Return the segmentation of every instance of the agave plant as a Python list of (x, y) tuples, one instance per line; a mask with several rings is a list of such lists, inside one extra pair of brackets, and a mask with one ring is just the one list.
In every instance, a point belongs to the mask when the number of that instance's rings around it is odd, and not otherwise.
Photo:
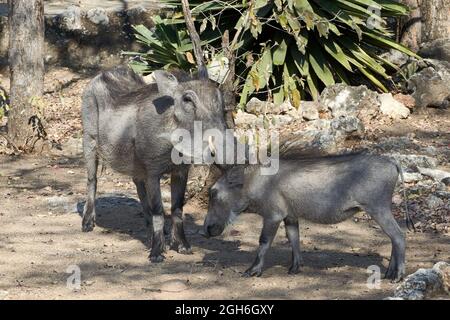
[[(386, 18), (397, 17), (407, 14), (408, 8), (392, 0), (274, 0), (270, 1), (256, 0), (235, 0), (207, 1), (191, 0), (191, 10), (204, 45), (208, 44), (210, 57), (222, 55), (221, 35), (226, 30), (230, 31), (231, 48), (236, 54), (237, 93), (241, 95), (240, 104), (245, 104), (250, 95), (265, 94), (277, 104), (289, 99), (296, 107), (307, 95), (316, 100), (323, 87), (339, 82), (352, 83), (355, 73), (362, 75), (383, 92), (387, 90), (381, 79), (390, 79), (387, 69), (396, 67), (380, 57), (380, 53), (388, 49), (394, 49), (415, 57), (415, 54), (392, 39), (392, 34), (387, 27)], [(154, 31), (150, 31), (142, 26), (135, 27), (137, 39), (149, 47), (149, 52), (140, 55), (143, 62), (137, 64), (145, 71), (174, 65), (184, 69), (190, 69), (194, 67), (192, 56), (192, 45), (185, 29), (180, 0), (161, 0), (168, 7), (166, 19), (156, 18)]]

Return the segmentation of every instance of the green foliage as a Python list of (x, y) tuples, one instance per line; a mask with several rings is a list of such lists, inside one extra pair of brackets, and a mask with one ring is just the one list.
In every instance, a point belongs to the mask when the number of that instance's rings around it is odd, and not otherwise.
[[(324, 87), (338, 82), (351, 83), (355, 73), (363, 75), (381, 90), (386, 91), (381, 79), (389, 79), (388, 68), (395, 67), (379, 57), (382, 50), (395, 49), (412, 56), (416, 55), (394, 41), (386, 23), (386, 18), (406, 15), (408, 8), (392, 0), (274, 0), (270, 1), (256, 0), (234, 0), (210, 1), (190, 0), (191, 10), (204, 47), (208, 49), (210, 59), (223, 54), (221, 46), (221, 34), (229, 29), (232, 49), (236, 51), (237, 92), (241, 95), (240, 104), (244, 105), (250, 96), (256, 94), (265, 94), (277, 104), (289, 99), (296, 107), (307, 95), (315, 99)], [(153, 32), (142, 26), (135, 26), (137, 40), (149, 47), (147, 53), (128, 53), (140, 56), (141, 61), (132, 63), (133, 68), (140, 72), (147, 72), (161, 67), (168, 68), (174, 66), (189, 70), (195, 67), (190, 39), (186, 32), (181, 7), (181, 1), (173, 0), (161, 0), (169, 7), (167, 17), (163, 19), (159, 17), (155, 18), (155, 27)]]

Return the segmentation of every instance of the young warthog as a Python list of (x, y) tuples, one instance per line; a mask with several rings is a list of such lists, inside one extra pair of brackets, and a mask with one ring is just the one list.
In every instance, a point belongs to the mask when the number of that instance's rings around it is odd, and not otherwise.
[(319, 224), (333, 224), (341, 222), (349, 218), (362, 209), (375, 220), (392, 241), (391, 259), (385, 276), (390, 279), (397, 280), (401, 279), (405, 271), (405, 238), (391, 211), (392, 198), (398, 177), (400, 168), (386, 157), (360, 153), (343, 155), (291, 160), (280, 160), (278, 173), (271, 175), (260, 175), (260, 165), (248, 166), (236, 166), (228, 171), (211, 187), (208, 212), (204, 222), (203, 234), (208, 237), (220, 235), (228, 223), (240, 213), (249, 208), (263, 217), (263, 225), (257, 257), (251, 267), (245, 271), (244, 276), (260, 276), (262, 273), (265, 255), (271, 244), (282, 221), (284, 221), (287, 236), (292, 247), (292, 265), (288, 271), (292, 274), (299, 272), (300, 256), (298, 219), (303, 218)]
[(99, 158), (117, 171), (128, 175), (133, 178), (149, 229), (152, 235), (152, 246), (150, 257), (151, 262), (161, 262), (164, 258), (163, 254), (165, 247), (163, 228), (164, 224), (164, 215), (160, 187), (160, 178), (165, 173), (171, 173), (171, 217), (172, 221), (171, 246), (181, 253), (191, 253), (191, 248), (184, 235), (182, 213), (189, 168), (188, 164), (174, 165), (171, 158), (173, 146), (170, 135), (177, 129), (183, 129), (191, 133), (194, 129), (194, 121), (201, 121), (203, 130), (214, 129), (224, 132), (225, 126), (222, 92), (209, 80), (190, 80), (179, 83), (174, 75), (164, 71), (155, 72), (156, 84), (146, 85), (140, 77), (126, 67), (119, 67), (111, 71), (103, 72), (93, 79), (85, 90), (82, 103), (83, 145), (88, 175), (87, 189), (88, 193), (83, 215), (82, 230), (86, 232), (93, 230), (95, 219), (95, 208), (94, 204), (97, 184), (97, 170)]

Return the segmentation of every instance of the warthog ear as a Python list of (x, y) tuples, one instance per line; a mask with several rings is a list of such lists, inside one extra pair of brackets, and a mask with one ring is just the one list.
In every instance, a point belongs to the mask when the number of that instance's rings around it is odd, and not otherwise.
[(172, 74), (169, 72), (162, 70), (156, 70), (153, 74), (154, 77), (158, 88), (158, 90), (161, 95), (165, 95), (172, 96), (178, 85), (178, 81), (176, 77)]
[(200, 104), (199, 99), (197, 95), (194, 91), (190, 90), (186, 90), (182, 95), (182, 103), (183, 107), (186, 111), (190, 111), (195, 109), (198, 108)]
[(190, 90), (186, 90), (180, 95), (176, 97), (176, 101), (175, 116), (178, 120), (183, 122), (186, 121), (194, 121), (195, 110), (199, 105), (199, 99), (197, 95), (194, 91)]

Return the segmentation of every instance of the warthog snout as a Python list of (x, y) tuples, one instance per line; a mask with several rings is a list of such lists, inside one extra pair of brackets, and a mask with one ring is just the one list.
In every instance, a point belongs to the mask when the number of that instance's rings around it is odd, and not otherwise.
[(218, 224), (212, 224), (210, 225), (205, 225), (203, 229), (200, 233), (203, 236), (207, 238), (219, 236), (223, 231), (225, 227)]

